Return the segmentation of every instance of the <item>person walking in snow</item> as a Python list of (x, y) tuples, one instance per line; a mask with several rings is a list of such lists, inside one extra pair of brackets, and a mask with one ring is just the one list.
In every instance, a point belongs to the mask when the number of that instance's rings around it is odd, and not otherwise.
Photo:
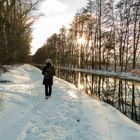
[(44, 76), (43, 83), (45, 86), (45, 93), (46, 99), (49, 95), (50, 97), (52, 93), (53, 77), (55, 74), (55, 70), (52, 64), (52, 61), (49, 59), (47, 59), (46, 62), (46, 66), (43, 68), (42, 73)]

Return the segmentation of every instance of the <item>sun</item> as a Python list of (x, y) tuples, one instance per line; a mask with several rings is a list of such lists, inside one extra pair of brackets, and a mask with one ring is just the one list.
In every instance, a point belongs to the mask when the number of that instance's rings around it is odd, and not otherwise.
[(84, 37), (78, 37), (77, 39), (77, 43), (81, 45), (84, 44), (85, 44), (86, 41)]

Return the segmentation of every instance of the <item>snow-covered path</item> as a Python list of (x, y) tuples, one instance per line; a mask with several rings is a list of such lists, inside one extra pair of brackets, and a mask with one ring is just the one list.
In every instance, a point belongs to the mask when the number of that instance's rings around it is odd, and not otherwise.
[(9, 80), (13, 82), (6, 84), (0, 84), (0, 140), (133, 140), (140, 140), (140, 126), (133, 122), (118, 111), (112, 107), (105, 103), (92, 98), (82, 93), (71, 84), (55, 77), (54, 81), (52, 97), (48, 99), (44, 99), (44, 87), (42, 84), (42, 78), (41, 71), (34, 67), (29, 65), (23, 65), (14, 69), (9, 72), (2, 75), (0, 79)]

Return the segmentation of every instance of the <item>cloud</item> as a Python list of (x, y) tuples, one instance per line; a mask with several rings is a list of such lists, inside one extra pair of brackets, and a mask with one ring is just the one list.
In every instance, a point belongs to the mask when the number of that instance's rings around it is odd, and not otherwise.
[(67, 8), (67, 4), (65, 4), (57, 0), (46, 0), (46, 1), (42, 3), (41, 8), (40, 8), (42, 13), (46, 15), (54, 14), (59, 13), (60, 13), (64, 12)]

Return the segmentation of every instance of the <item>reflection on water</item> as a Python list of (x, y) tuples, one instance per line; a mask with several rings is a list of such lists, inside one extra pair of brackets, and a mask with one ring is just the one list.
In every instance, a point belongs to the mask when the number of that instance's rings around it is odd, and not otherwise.
[(0, 93), (0, 112), (2, 112), (4, 108), (4, 95)]
[(133, 120), (139, 122), (140, 122), (140, 83), (136, 82), (134, 82), (122, 79), (114, 78), (107, 77), (105, 76), (90, 74), (82, 72), (80, 75), (80, 79), (79, 78), (79, 72), (74, 71), (62, 70), (60, 72), (60, 77), (70, 82), (75, 84), (78, 88), (79, 87), (79, 83), (81, 84), (80, 87), (82, 87), (82, 90), (88, 94), (91, 95), (95, 95), (102, 100), (112, 105), (122, 112), (124, 114), (129, 117)]

